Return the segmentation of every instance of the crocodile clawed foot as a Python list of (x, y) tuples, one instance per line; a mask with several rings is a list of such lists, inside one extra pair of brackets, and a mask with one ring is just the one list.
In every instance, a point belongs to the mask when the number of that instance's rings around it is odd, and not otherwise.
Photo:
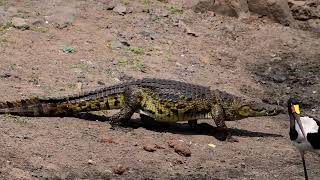
[(110, 129), (113, 130), (119, 131), (128, 132), (133, 130), (133, 128), (126, 126), (128, 125), (128, 121), (124, 119), (116, 119), (110, 118), (110, 125), (111, 125)]
[(231, 137), (227, 137), (226, 141), (229, 142), (233, 143), (234, 142), (238, 142), (240, 141), (236, 138), (229, 136)]
[(216, 138), (221, 141), (232, 142), (238, 142), (240, 141), (236, 138), (232, 137), (232, 136), (231, 132), (227, 129), (223, 128), (221, 130), (219, 127), (216, 135)]

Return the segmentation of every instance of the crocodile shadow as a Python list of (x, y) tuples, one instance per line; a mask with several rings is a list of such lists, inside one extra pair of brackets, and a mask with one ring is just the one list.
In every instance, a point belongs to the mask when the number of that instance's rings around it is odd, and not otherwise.
[[(142, 127), (152, 131), (161, 132), (169, 132), (174, 134), (195, 135), (206, 135), (213, 136), (217, 139), (222, 141), (225, 139), (221, 139), (221, 132), (215, 127), (207, 123), (202, 123), (198, 124), (196, 128), (190, 127), (188, 123), (181, 123), (169, 124), (159, 123), (155, 121), (146, 124), (141, 122), (140, 118), (132, 119), (127, 123), (125, 127), (120, 127), (116, 129), (128, 131)], [(246, 130), (235, 128), (229, 128), (229, 129), (233, 136), (246, 137), (283, 137), (282, 135), (270, 133), (259, 132)], [(83, 113), (75, 115), (73, 117), (90, 121), (98, 121), (103, 122), (110, 121), (108, 117), (97, 115), (90, 113)]]

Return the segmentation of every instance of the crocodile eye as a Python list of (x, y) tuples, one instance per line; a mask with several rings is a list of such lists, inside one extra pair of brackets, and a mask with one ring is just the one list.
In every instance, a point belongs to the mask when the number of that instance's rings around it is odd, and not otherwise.
[(239, 110), (239, 114), (242, 116), (246, 117), (249, 116), (251, 109), (249, 106), (242, 106)]

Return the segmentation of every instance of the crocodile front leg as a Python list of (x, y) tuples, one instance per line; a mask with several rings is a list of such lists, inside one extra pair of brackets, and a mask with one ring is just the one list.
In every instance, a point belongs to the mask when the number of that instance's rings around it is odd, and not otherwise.
[(232, 137), (231, 135), (232, 135), (230, 131), (226, 125), (225, 122), (225, 116), (223, 108), (219, 105), (213, 105), (212, 110), (211, 108), (212, 117), (216, 125), (219, 132), (220, 133), (222, 133), (222, 135), (221, 139), (225, 140), (229, 142), (238, 142), (238, 140), (237, 139)]
[(119, 112), (110, 117), (110, 123), (114, 128), (114, 126), (125, 125), (130, 119), (134, 113), (135, 111), (139, 109), (140, 105), (141, 90), (137, 87), (133, 86), (134, 87), (129, 87), (124, 93), (124, 100), (123, 105)]

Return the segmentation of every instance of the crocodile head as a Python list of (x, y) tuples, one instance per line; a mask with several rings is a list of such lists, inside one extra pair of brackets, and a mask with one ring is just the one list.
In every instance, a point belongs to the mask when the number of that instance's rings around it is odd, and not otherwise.
[(256, 101), (248, 101), (241, 99), (243, 100), (236, 100), (232, 102), (229, 106), (224, 108), (227, 121), (228, 120), (236, 120), (243, 119), (249, 117), (269, 116), (273, 116), (278, 114), (284, 112), (284, 108), (280, 106), (272, 105)]

